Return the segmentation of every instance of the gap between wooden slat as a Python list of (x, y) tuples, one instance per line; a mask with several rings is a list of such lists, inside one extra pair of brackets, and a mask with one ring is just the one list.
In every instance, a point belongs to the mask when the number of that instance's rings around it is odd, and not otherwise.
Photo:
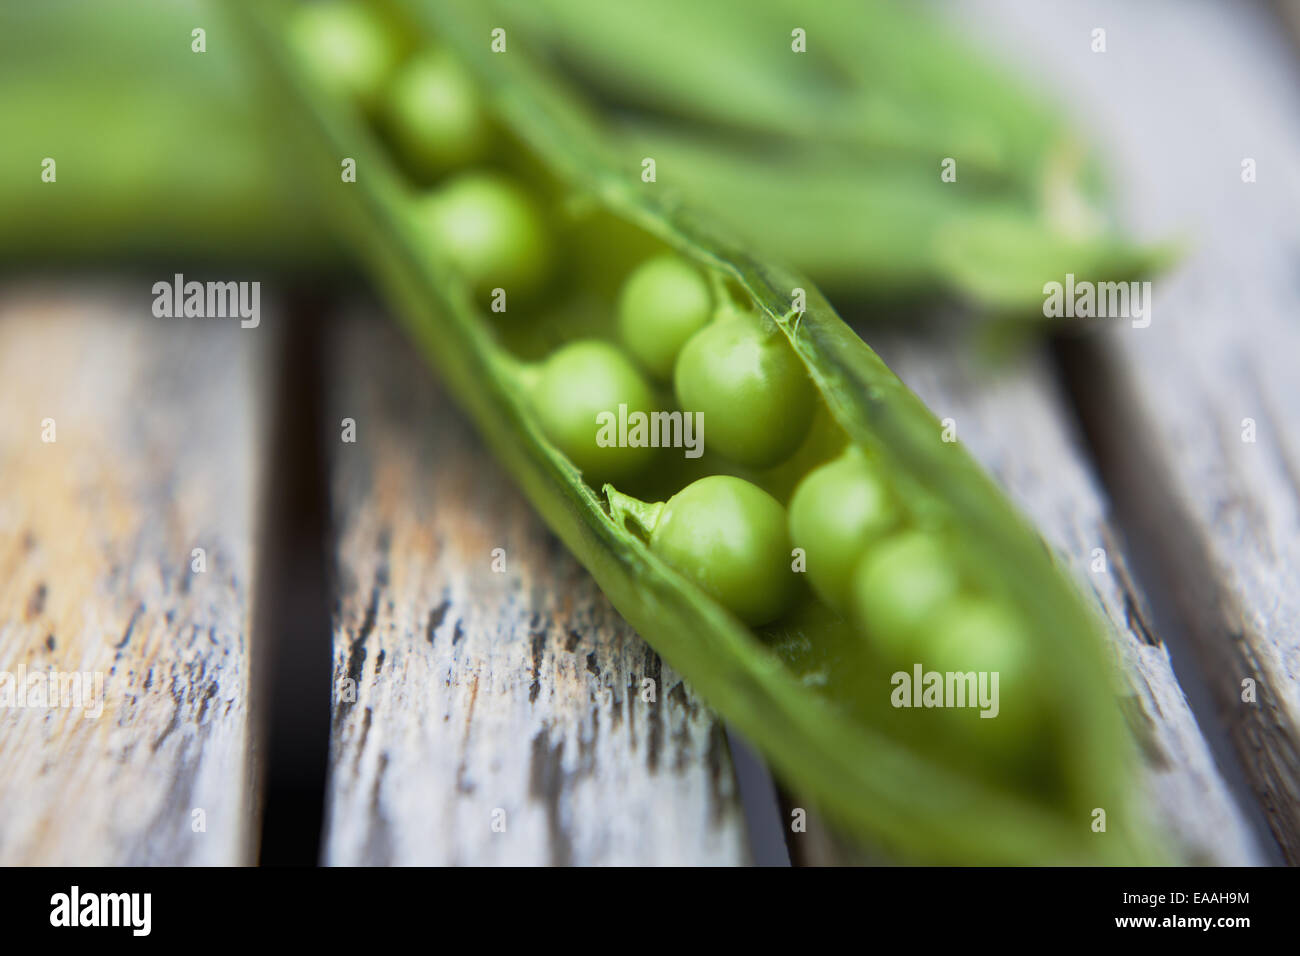
[(259, 633), (264, 635), (257, 690), (264, 712), (265, 802), (259, 861), (263, 865), (315, 865), (320, 861), (330, 730), (330, 684), (332, 661), (328, 569), (328, 513), (327, 470), (321, 432), (324, 347), (321, 341), (321, 316), (327, 312), (324, 301), (300, 292), (276, 318), (285, 326), (267, 391), (271, 426), (264, 451), (269, 477), (263, 519), (264, 541), (259, 568)]

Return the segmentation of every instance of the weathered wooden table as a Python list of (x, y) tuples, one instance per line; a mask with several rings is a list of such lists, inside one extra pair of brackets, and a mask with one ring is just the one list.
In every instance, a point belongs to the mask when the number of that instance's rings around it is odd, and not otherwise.
[[(83, 692), (77, 707), (13, 700), (0, 711), (0, 863), (239, 863), (270, 862), (628, 864), (772, 862), (831, 863), (881, 859), (845, 846), (812, 815), (802, 829), (798, 793), (771, 794), (747, 764), (742, 795), (726, 730), (689, 686), (629, 629), (519, 496), (376, 305), (359, 297), (268, 303), (259, 329), (227, 321), (152, 318), (149, 277), (65, 282), (6, 280), (0, 301), (0, 672), (63, 675), (57, 693)], [(1125, 707), (1144, 744), (1148, 817), (1187, 861), (1232, 864), (1300, 861), (1300, 431), (1300, 324), (1300, 67), (1273, 10), (1186, 2), (1034, 4), (1026, 0), (953, 4), (950, 16), (1006, 52), (1083, 116), (1109, 155), (1132, 227), (1147, 238), (1186, 235), (1191, 252), (1176, 272), (1156, 279), (1151, 325), (1067, 339), (991, 365), (959, 333), (862, 332), (1002, 482), (1113, 623), (1115, 652), (1131, 684)], [(1107, 30), (1107, 52), (1091, 52), (1093, 29)], [(1257, 181), (1242, 182), (1242, 160), (1255, 160)]]

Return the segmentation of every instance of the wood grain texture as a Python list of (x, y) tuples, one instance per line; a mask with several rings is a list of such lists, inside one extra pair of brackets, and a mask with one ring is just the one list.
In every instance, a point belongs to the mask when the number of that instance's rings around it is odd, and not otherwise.
[[(33, 284), (0, 291), (0, 672), (83, 672), (102, 678), (102, 696), (87, 684), (103, 713), (61, 697), (60, 706), (0, 705), (0, 862), (7, 864), (238, 864), (254, 859), (257, 821), (249, 707), (251, 578), (261, 430), (257, 352), (268, 331), (242, 331), (237, 320), (159, 319), (150, 316), (149, 280), (69, 293)], [(206, 573), (191, 571), (194, 548), (206, 549)], [(42, 441), (45, 418), (54, 420), (54, 442)], [(195, 810), (203, 810), (205, 830), (196, 830)]]
[[(398, 334), (378, 318), (344, 322), (332, 346), (330, 417), (338, 588), (335, 634), (335, 693), (325, 859), (330, 864), (738, 864), (749, 859), (743, 818), (723, 727), (684, 682), (626, 625), (499, 470)], [(340, 441), (343, 418), (356, 420), (356, 443)], [(655, 682), (655, 701), (642, 699), (646, 679)], [(505, 571), (493, 572), (494, 550), (500, 548)]]
[[(1184, 238), (1189, 251), (1179, 269), (1154, 279), (1152, 319), (1149, 328), (1117, 327), (1097, 359), (1079, 370), (1077, 391), (1115, 494), (1138, 519), (1135, 529), (1169, 575), (1169, 590), (1243, 766), (1288, 860), (1300, 864), (1300, 431), (1294, 425), (1300, 413), (1300, 332), (1296, 253), (1300, 246), (1300, 61), (1274, 10), (1263, 4), (1093, 2), (1065, 7), (1017, 0), (958, 6), (1004, 49), (1017, 51), (1075, 109), (1088, 116), (1117, 182), (1124, 219), (1142, 236)], [(1086, 38), (1097, 25), (1108, 29), (1108, 53), (1091, 54)], [(1243, 160), (1256, 163), (1257, 182), (1243, 182)], [(1246, 681), (1254, 682), (1255, 700), (1243, 700)], [(1244, 441), (1250, 419), (1256, 440)]]

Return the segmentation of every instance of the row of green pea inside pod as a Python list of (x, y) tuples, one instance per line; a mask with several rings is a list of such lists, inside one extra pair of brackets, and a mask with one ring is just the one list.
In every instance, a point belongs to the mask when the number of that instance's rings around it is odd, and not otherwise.
[(288, 27), (289, 43), (314, 78), (335, 94), (353, 103), (390, 147), (395, 160), (417, 188), (411, 215), (482, 301), (497, 289), (525, 298), (541, 290), (552, 270), (551, 239), (541, 206), (520, 178), (487, 166), (494, 155), (513, 151), (517, 145), (494, 121), (471, 74), (450, 50), (437, 46), (410, 49), (398, 24), (389, 21), (380, 9), (350, 0), (326, 0), (299, 5)]
[[(634, 507), (634, 500), (606, 486), (625, 514), (649, 534), (650, 546), (750, 625), (763, 625), (781, 616), (798, 594), (799, 573), (804, 570), (816, 596), (836, 612), (859, 621), (892, 659), (915, 653), (917, 633), (933, 635), (925, 648), (940, 662), (970, 643), (988, 647), (992, 657), (1007, 661), (1020, 639), (1014, 611), (1004, 604), (972, 594), (943, 542), (942, 529), (921, 529), (890, 484), (883, 468), (858, 447), (848, 443), (839, 455), (810, 469), (795, 486), (788, 509), (759, 485), (731, 475), (712, 475), (693, 482), (655, 511)], [(542, 363), (533, 390), (534, 406), (549, 438), (585, 472), (614, 481), (645, 465), (635, 457), (597, 458), (600, 452), (622, 453), (639, 449), (601, 448), (595, 442), (599, 413), (621, 404), (649, 409), (653, 393), (645, 377), (671, 377), (678, 404), (686, 414), (702, 414), (706, 444), (725, 458), (749, 469), (769, 469), (788, 459), (806, 441), (819, 400), (806, 369), (777, 324), (727, 299), (713, 305), (709, 283), (685, 260), (665, 255), (644, 263), (626, 279), (618, 301), (617, 324), (622, 348), (602, 341), (583, 341), (564, 346)]]
[[(867, 637), (876, 659), (892, 667), (922, 663), (932, 671), (999, 671), (1004, 695), (1014, 686), (1019, 707), (1005, 708), (998, 738), (1017, 739), (1008, 727), (1035, 720), (1028, 639), (1021, 617), (1005, 601), (981, 592), (960, 569), (941, 527), (922, 526), (888, 479), (888, 468), (851, 443), (828, 461), (823, 455), (794, 483), (788, 510), (760, 477), (785, 464), (801, 467), (800, 451), (824, 406), (801, 360), (776, 322), (733, 296), (726, 283), (673, 253), (645, 259), (626, 276), (609, 308), (608, 334), (565, 342), (540, 361), (520, 366), (520, 381), (540, 430), (594, 488), (603, 486), (615, 519), (637, 530), (652, 552), (752, 628), (772, 624), (809, 599), (809, 593)], [(485, 170), (497, 139), (471, 78), (445, 50), (400, 52), (385, 24), (360, 5), (329, 0), (300, 8), (291, 39), (320, 77), (366, 112), (414, 177), (437, 185), (415, 201), (415, 213), (436, 245), (481, 302), (496, 290), (529, 297), (545, 286), (558, 266), (542, 208), (522, 182)], [(729, 473), (708, 474), (683, 486), (664, 502), (643, 502), (616, 489), (657, 465), (651, 443), (608, 439), (609, 422), (623, 414), (658, 412), (669, 389), (681, 414), (701, 423), (698, 435), (709, 452), (757, 481)]]
[[(692, 482), (664, 502), (647, 503), (604, 485), (615, 518), (640, 530), (652, 551), (750, 626), (770, 625), (805, 596), (804, 577), (816, 598), (870, 637), (877, 660), (893, 667), (923, 663), (927, 671), (998, 673), (1002, 689), (1013, 690), (1012, 724), (1033, 720), (1032, 693), (1020, 693), (1030, 682), (1029, 640), (1013, 606), (984, 594), (962, 573), (941, 528), (923, 528), (892, 486), (883, 467), (860, 448), (848, 443), (833, 459), (816, 464), (797, 481), (788, 508), (758, 484), (730, 474), (713, 474)], [(620, 404), (647, 409), (653, 393), (648, 379), (671, 377), (678, 404), (686, 415), (703, 412), (705, 442), (727, 459), (761, 474), (791, 457), (807, 438), (819, 400), (806, 369), (777, 324), (726, 297), (712, 301), (709, 284), (692, 265), (677, 257), (655, 257), (637, 268), (623, 284), (617, 307), (618, 345), (592, 340), (564, 346), (542, 363), (533, 383), (533, 405), (548, 437), (587, 474), (634, 476), (644, 459), (592, 457), (602, 452), (624, 453), (634, 449), (601, 448), (595, 441), (600, 413)]]

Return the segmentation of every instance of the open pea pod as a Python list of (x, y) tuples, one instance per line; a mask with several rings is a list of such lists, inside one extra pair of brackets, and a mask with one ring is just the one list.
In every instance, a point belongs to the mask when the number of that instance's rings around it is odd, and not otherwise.
[[(494, 124), (497, 148), (475, 162), (515, 174), (555, 221), (551, 281), (499, 315), (464, 266), (464, 249), (430, 239), (426, 198), (394, 154), (392, 132), (377, 135), (374, 113), (321, 79), (289, 42), (296, 4), (248, 2), (239, 6), (304, 142), (303, 167), (415, 340), (546, 522), (583, 563), (618, 610), (722, 714), (761, 749), (780, 775), (850, 833), (904, 860), (959, 863), (1146, 862), (1157, 858), (1131, 814), (1133, 744), (1119, 714), (1098, 619), (1022, 517), (923, 405), (801, 276), (750, 257), (616, 155), (584, 104), (466, 0), (392, 3), (389, 26), (420, 48), (452, 51), (469, 73)], [(854, 579), (893, 574), (929, 547), (943, 566), (958, 569), (966, 591), (994, 597), (1032, 641), (1020, 690), (1036, 702), (1031, 726), (974, 718), (962, 724), (899, 689), (903, 673), (882, 656), (874, 627), (804, 587), (786, 606), (753, 614), (756, 626), (742, 624), (752, 607), (730, 604), (660, 541), (664, 522), (712, 521), (709, 504), (691, 509), (679, 488), (702, 475), (722, 475), (763, 511), (764, 535), (779, 540), (785, 532), (770, 522), (806, 474), (847, 460), (871, 463), (909, 528), (886, 541), (899, 561), (864, 561)], [(663, 461), (602, 490), (562, 452), (536, 404), (537, 356), (579, 338), (592, 354), (613, 349), (616, 293), (631, 264), (665, 248), (707, 277), (714, 294), (790, 355), (810, 391), (813, 422), (803, 445), (780, 464), (738, 465), (712, 455)], [(865, 596), (886, 621), (903, 593), (867, 586)], [(905, 591), (934, 576), (922, 566), (918, 577), (896, 581)], [(626, 491), (670, 498), (666, 507), (632, 498)], [(820, 497), (834, 525), (840, 497)], [(351, 163), (356, 181), (339, 177)]]

